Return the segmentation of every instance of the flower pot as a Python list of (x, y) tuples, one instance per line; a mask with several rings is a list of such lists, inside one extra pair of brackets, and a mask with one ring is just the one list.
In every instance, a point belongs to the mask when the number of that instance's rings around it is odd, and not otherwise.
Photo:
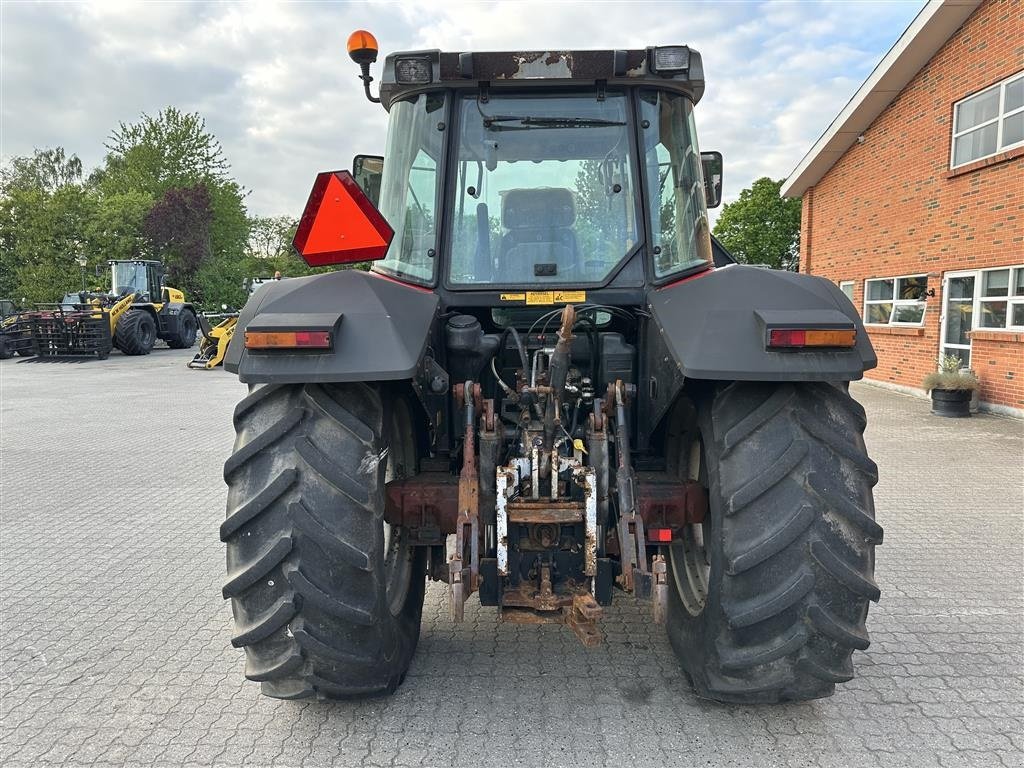
[(959, 418), (971, 416), (970, 408), (972, 389), (954, 390), (931, 389), (932, 413), (942, 416)]

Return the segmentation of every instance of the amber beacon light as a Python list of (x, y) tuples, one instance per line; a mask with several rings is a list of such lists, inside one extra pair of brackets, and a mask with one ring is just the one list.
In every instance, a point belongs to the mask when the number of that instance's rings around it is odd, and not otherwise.
[(365, 63), (367, 65), (374, 63), (377, 59), (379, 48), (377, 40), (370, 32), (363, 30), (357, 30), (350, 35), (347, 42), (347, 48), (349, 55), (355, 63), (362, 65)]
[(351, 59), (360, 66), (360, 78), (363, 82), (365, 94), (369, 100), (375, 103), (379, 103), (379, 98), (373, 96), (370, 92), (370, 84), (373, 80), (369, 67), (377, 60), (379, 49), (377, 40), (370, 32), (363, 30), (357, 30), (349, 36), (347, 43), (347, 50)]

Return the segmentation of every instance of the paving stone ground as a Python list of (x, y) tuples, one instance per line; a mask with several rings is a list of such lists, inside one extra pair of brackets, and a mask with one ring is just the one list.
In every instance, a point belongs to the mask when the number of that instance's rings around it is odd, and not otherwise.
[(80, 362), (0, 362), (0, 763), (10, 766), (96, 765), (407, 766), (1021, 766), (1024, 761), (1024, 575), (1022, 567), (1024, 424), (991, 415), (953, 421), (929, 415), (927, 402), (862, 385), (853, 388), (869, 413), (868, 449), (881, 467), (875, 502), (886, 534), (876, 562), (883, 598), (868, 617), (873, 645), (855, 656), (858, 677), (828, 700), (772, 707), (721, 706), (695, 699), (660, 628), (647, 622), (647, 613), (623, 598), (608, 612), (606, 644), (587, 650), (565, 628), (498, 625), (494, 611), (469, 604), (465, 624), (449, 623), (439, 585), (429, 587), (420, 645), (406, 682), (393, 697), (351, 703), (285, 702), (267, 699), (242, 678), (243, 655), (230, 646), (231, 614), (220, 596), (225, 557), (216, 531), (225, 511), (221, 465), (232, 445), (231, 410), (244, 388), (228, 373), (186, 370), (188, 353), (159, 349), (147, 358)]

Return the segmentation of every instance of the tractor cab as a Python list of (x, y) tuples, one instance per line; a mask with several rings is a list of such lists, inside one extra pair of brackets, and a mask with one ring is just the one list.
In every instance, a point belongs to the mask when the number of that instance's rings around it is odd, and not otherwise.
[(114, 260), (109, 262), (112, 276), (111, 284), (113, 296), (123, 296), (130, 293), (141, 295), (143, 301), (158, 303), (162, 300), (162, 285), (164, 274), (164, 268), (161, 262), (149, 260)]
[(391, 112), (385, 158), (357, 157), (356, 178), (394, 230), (392, 246), (372, 270), (401, 280), (461, 292), (484, 289), (641, 287), (683, 278), (712, 266), (713, 256), (707, 208), (718, 204), (721, 190), (721, 154), (699, 151), (692, 111), (704, 91), (701, 55), (682, 45), (644, 50), (528, 53), (445, 53), (433, 51), (394, 54), (386, 59), (380, 101)]

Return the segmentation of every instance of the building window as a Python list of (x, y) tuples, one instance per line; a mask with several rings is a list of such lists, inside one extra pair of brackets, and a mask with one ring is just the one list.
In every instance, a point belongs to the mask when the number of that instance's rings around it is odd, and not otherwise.
[(1024, 71), (954, 104), (954, 109), (951, 166), (953, 168), (1020, 146), (1024, 146)]
[(840, 281), (838, 285), (840, 289), (847, 297), (852, 303), (854, 294), (854, 281)]
[(922, 325), (926, 307), (927, 275), (915, 275), (892, 278), (865, 280), (864, 320), (868, 324)]
[(981, 281), (979, 301), (979, 328), (1002, 329), (1024, 329), (1024, 266), (985, 270), (981, 272)]

